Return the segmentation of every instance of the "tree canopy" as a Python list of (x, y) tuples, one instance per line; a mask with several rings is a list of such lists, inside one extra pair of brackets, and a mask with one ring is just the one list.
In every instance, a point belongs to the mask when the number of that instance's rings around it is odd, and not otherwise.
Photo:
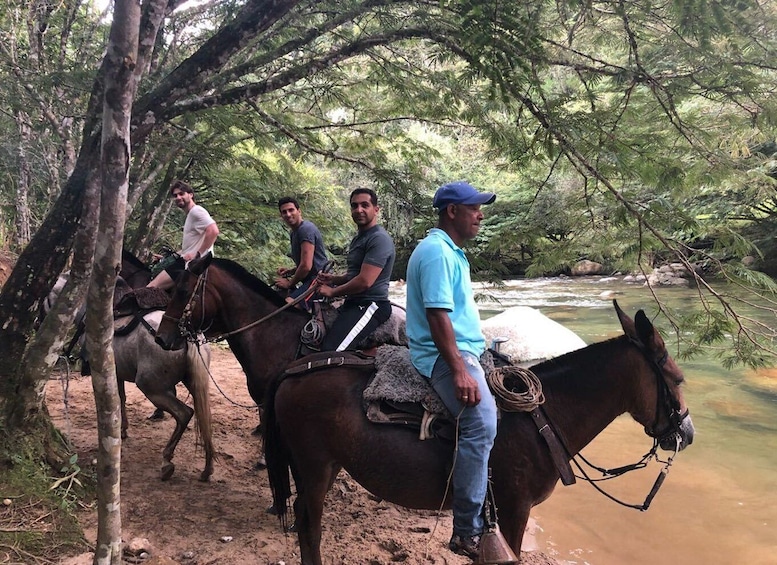
[[(376, 187), (384, 199), (384, 221), (405, 251), (431, 223), (430, 194), (442, 182), (461, 177), (501, 195), (477, 245), (478, 264), (500, 276), (497, 265), (512, 265), (531, 274), (559, 273), (581, 258), (598, 259), (619, 270), (648, 268), (661, 257), (697, 265), (768, 297), (774, 288), (770, 279), (742, 265), (743, 258), (769, 265), (774, 231), (774, 86), (775, 8), (771, 2), (752, 0), (601, 1), (507, 2), (503, 0), (415, 2), (392, 0), (346, 1), (247, 0), (182, 4), (174, 0), (146, 0), (142, 5), (137, 60), (138, 93), (132, 107), (127, 246), (144, 255), (161, 241), (176, 243), (179, 231), (165, 195), (171, 178), (188, 178), (222, 227), (219, 249), (263, 275), (282, 262), (286, 241), (274, 205), (279, 195), (302, 195), (306, 216), (323, 225), (337, 250), (346, 244), (350, 227), (343, 206), (348, 190), (361, 183)], [(13, 0), (0, 10), (4, 32), (0, 127), (6, 132), (0, 153), (3, 244), (22, 253), (22, 260), (0, 297), (4, 351), (11, 367), (31, 335), (35, 307), (65, 265), (81, 220), (85, 184), (97, 168), (104, 78), (103, 57), (112, 12), (99, 13), (90, 1)], [(735, 296), (722, 296), (699, 277), (704, 312), (697, 317), (690, 349), (732, 334), (730, 359), (756, 364), (765, 362), (775, 336), (767, 328), (748, 326), (736, 317)], [(663, 311), (679, 328), (682, 315)]]

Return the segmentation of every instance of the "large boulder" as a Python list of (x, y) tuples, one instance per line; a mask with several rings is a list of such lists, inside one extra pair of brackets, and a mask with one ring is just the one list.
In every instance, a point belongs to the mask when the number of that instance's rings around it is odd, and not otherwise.
[(586, 276), (604, 274), (604, 266), (600, 263), (588, 260), (581, 260), (571, 267), (571, 275), (576, 276)]
[(521, 306), (511, 308), (482, 322), (482, 329), (489, 346), (496, 338), (508, 338), (507, 342), (501, 344), (500, 351), (511, 356), (513, 362), (524, 363), (552, 358), (586, 346), (585, 342), (572, 331), (547, 317), (534, 308)]

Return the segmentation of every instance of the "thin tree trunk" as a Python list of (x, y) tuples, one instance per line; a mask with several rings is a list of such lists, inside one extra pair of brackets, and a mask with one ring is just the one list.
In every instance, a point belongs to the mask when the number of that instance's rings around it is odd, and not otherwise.
[(169, 195), (168, 188), (176, 176), (177, 166), (175, 162), (170, 162), (167, 167), (165, 175), (150, 203), (147, 201), (152, 197), (148, 193), (144, 196), (145, 204), (139, 215), (139, 225), (144, 226), (144, 229), (138, 229), (130, 245), (130, 250), (137, 256), (146, 262), (150, 261), (152, 254), (150, 248), (153, 243), (157, 241), (172, 205)]
[(112, 302), (116, 276), (119, 270), (125, 219), (130, 161), (130, 135), (129, 128), (132, 103), (136, 90), (137, 76), (134, 72), (138, 54), (138, 42), (141, 11), (138, 0), (115, 0), (114, 15), (106, 58), (106, 75), (103, 114), (101, 163), (102, 183), (100, 206), (100, 218), (92, 279), (89, 289), (86, 325), (87, 345), (92, 357), (92, 378), (98, 417), (98, 463), (97, 468), (98, 530), (94, 561), (95, 565), (121, 565), (121, 552), (120, 464), (121, 460), (120, 412), (113, 347), (113, 325)]
[(19, 133), (18, 162), (18, 170), (19, 174), (16, 195), (16, 230), (15, 243), (18, 249), (22, 249), (29, 243), (31, 235), (29, 200), (29, 191), (31, 176), (30, 164), (27, 155), (30, 137), (29, 115), (22, 111), (17, 111), (15, 116)]

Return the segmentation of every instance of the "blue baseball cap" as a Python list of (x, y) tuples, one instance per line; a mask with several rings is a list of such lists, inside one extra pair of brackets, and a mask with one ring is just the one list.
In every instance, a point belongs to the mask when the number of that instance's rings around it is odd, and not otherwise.
[(457, 181), (439, 187), (434, 195), (433, 204), (435, 208), (442, 209), (451, 204), (461, 204), (465, 205), (484, 204), (490, 204), (494, 202), (497, 196), (494, 193), (486, 192), (480, 192), (467, 182), (463, 181)]

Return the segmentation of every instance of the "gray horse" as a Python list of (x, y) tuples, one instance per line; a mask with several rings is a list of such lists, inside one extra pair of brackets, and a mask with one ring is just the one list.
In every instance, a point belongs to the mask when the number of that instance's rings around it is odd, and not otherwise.
[[(126, 440), (128, 427), (125, 404), (126, 400), (125, 382), (133, 382), (156, 407), (172, 415), (176, 422), (176, 427), (163, 451), (162, 480), (168, 480), (174, 474), (175, 466), (172, 462), (174, 451), (193, 415), (197, 418), (197, 431), (205, 452), (206, 465), (200, 476), (200, 481), (208, 481), (213, 471), (213, 461), (215, 452), (212, 441), (211, 414), (209, 400), (209, 377), (210, 349), (208, 345), (191, 346), (175, 351), (164, 350), (155, 341), (156, 331), (162, 319), (163, 310), (137, 310), (115, 318), (113, 345), (121, 408), (121, 437)], [(115, 291), (114, 308), (134, 290), (119, 276)], [(176, 384), (182, 381), (193, 397), (193, 409), (176, 397)], [(49, 303), (56, 299), (56, 295), (49, 297)], [(82, 311), (76, 319), (83, 320)], [(82, 356), (84, 352), (81, 336)]]

